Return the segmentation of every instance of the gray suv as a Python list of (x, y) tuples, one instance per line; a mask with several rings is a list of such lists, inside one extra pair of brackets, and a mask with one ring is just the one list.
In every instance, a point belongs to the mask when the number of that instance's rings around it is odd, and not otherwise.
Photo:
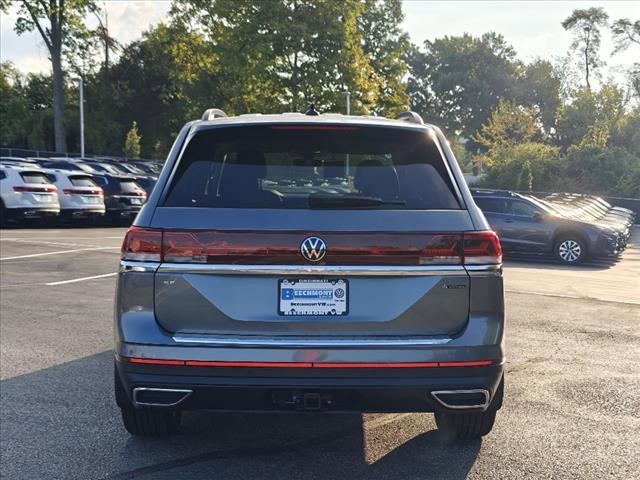
[(490, 431), (503, 398), (504, 312), (501, 247), (480, 210), (476, 207), (443, 133), (410, 111), (395, 119), (320, 114), (243, 115), (231, 118), (212, 108), (198, 121), (188, 123), (178, 135), (154, 190), (124, 239), (115, 308), (115, 394), (127, 430), (134, 435), (163, 435), (177, 431), (183, 410), (338, 412), (434, 412), (438, 428), (449, 439), (479, 438)]

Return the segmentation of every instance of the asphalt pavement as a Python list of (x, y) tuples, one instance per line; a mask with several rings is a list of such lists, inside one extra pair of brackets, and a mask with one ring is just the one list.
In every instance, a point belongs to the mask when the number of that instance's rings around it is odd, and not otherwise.
[(431, 414), (328, 415), (246, 414), (221, 415), (208, 412), (185, 413), (182, 431), (174, 438), (142, 439), (129, 436), (122, 426), (112, 392), (112, 316), (115, 276), (124, 228), (9, 229), (0, 231), (0, 475), (2, 479), (316, 479), (372, 479), (621, 478), (640, 478), (640, 245), (640, 229), (635, 230), (630, 246), (619, 261), (602, 261), (576, 267), (563, 267), (540, 257), (506, 261), (505, 276), (508, 323), (508, 352), (505, 402), (492, 433), (481, 441), (453, 447), (441, 441)]

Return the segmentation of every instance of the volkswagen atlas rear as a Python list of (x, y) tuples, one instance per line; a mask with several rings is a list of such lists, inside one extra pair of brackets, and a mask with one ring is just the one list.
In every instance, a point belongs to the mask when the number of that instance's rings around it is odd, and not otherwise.
[(127, 430), (134, 435), (157, 435), (176, 432), (184, 409), (260, 412), (435, 412), (438, 427), (451, 439), (477, 438), (488, 433), (502, 404), (504, 351), (503, 342), (504, 310), (500, 244), (468, 192), (461, 172), (441, 131), (409, 113), (396, 120), (371, 117), (289, 114), (227, 117), (217, 110), (185, 126), (174, 143), (156, 187), (124, 239), (116, 302), (116, 397)]

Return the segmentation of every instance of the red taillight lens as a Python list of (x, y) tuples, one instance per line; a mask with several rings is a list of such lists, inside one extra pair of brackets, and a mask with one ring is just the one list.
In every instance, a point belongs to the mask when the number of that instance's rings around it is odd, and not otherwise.
[(162, 259), (162, 232), (158, 230), (143, 228), (132, 226), (128, 230), (122, 245), (121, 254), (122, 260), (160, 262)]
[(52, 193), (57, 191), (57, 188), (55, 186), (35, 187), (14, 186), (13, 189), (16, 192), (42, 193)]
[[(157, 230), (133, 227), (127, 232), (122, 249), (122, 258), (126, 260), (149, 261), (163, 261), (175, 263), (227, 264), (250, 265), (311, 265), (300, 253), (301, 242), (311, 234), (296, 232), (264, 232), (194, 231)], [(321, 235), (327, 247), (327, 255), (315, 265), (356, 266), (360, 265), (385, 266), (461, 265), (489, 265), (500, 264), (502, 260), (500, 244), (495, 232), (443, 233), (337, 233), (333, 232)]]
[[(301, 244), (309, 234), (305, 233), (193, 231), (165, 231), (163, 241), (163, 257), (165, 261), (176, 263), (241, 264), (248, 265), (307, 265), (311, 263), (303, 257), (300, 251)], [(345, 266), (366, 265), (403, 266), (438, 265), (458, 265), (462, 264), (461, 253), (461, 234), (371, 233), (328, 233), (321, 235), (327, 246), (327, 255), (318, 265), (341, 265)]]
[(102, 189), (93, 189), (89, 190), (75, 189), (63, 189), (63, 193), (66, 195), (72, 195), (76, 194), (85, 195), (103, 195), (103, 193)]
[(464, 234), (463, 247), (464, 265), (476, 265), (499, 264), (502, 262), (502, 252), (498, 237), (496, 233), (491, 231), (485, 232), (472, 232)]

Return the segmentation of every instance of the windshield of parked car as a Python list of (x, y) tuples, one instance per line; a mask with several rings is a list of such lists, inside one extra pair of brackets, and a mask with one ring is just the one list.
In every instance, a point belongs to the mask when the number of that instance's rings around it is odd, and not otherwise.
[(427, 131), (392, 128), (306, 124), (218, 128), (198, 132), (190, 143), (180, 161), (165, 206), (247, 208), (279, 208), (460, 209), (441, 153), (433, 137)]

